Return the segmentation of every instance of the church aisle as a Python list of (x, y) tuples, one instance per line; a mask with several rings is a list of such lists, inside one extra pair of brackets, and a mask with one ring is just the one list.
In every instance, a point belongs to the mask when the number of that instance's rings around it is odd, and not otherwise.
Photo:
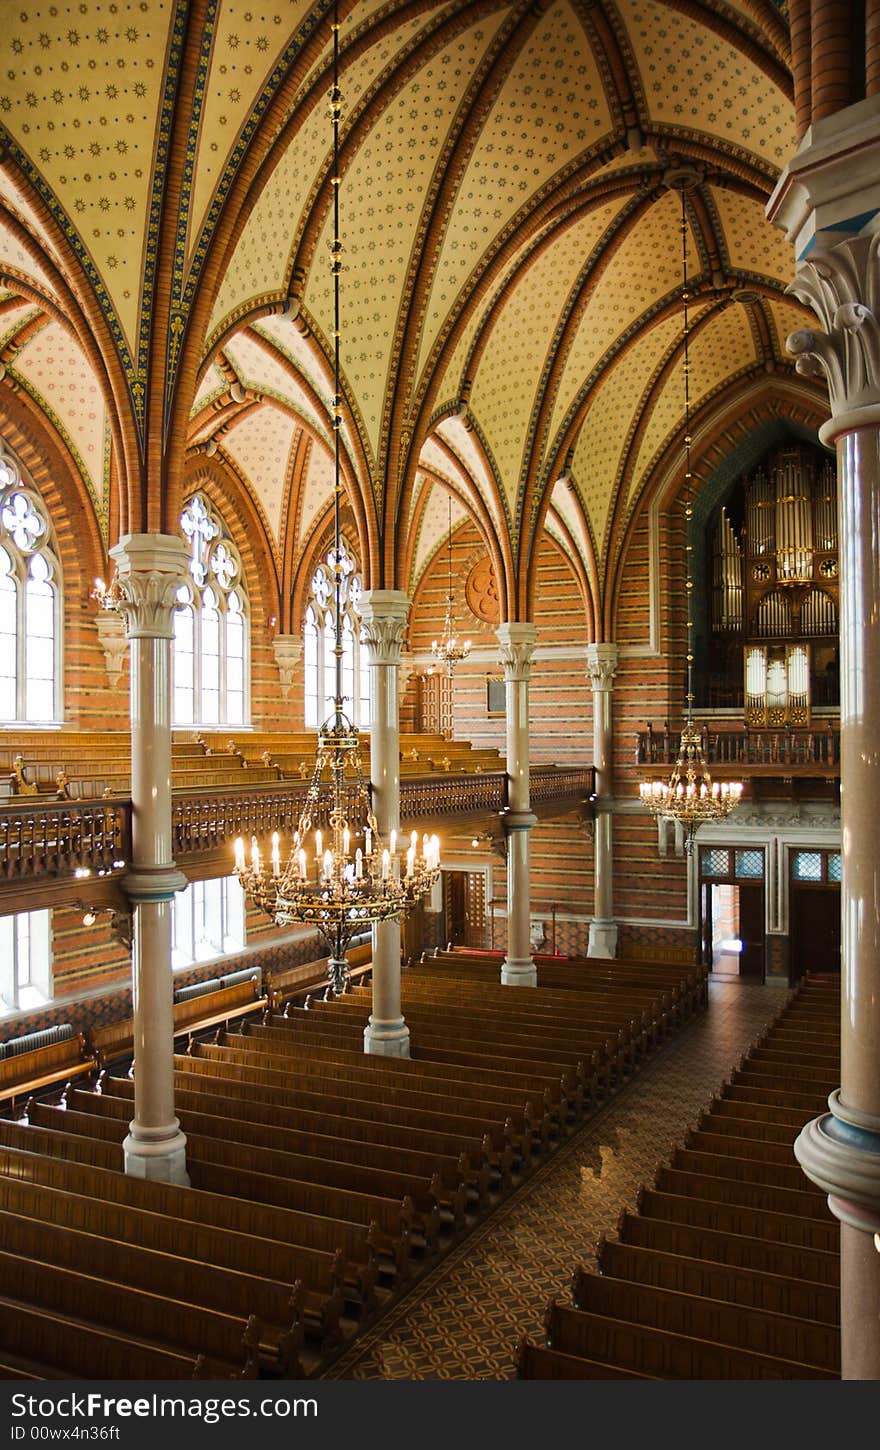
[(550, 1295), (568, 1298), (570, 1268), (575, 1261), (593, 1264), (593, 1245), (602, 1232), (613, 1233), (620, 1209), (634, 1206), (636, 1194), (690, 1127), (737, 1061), (782, 1007), (784, 995), (774, 989), (743, 983), (711, 982), (709, 1010), (687, 1028), (501, 1208), (371, 1332), (367, 1332), (326, 1374), (325, 1379), (475, 1380), (512, 1378), (516, 1341), (525, 1332), (540, 1340), (544, 1312)]

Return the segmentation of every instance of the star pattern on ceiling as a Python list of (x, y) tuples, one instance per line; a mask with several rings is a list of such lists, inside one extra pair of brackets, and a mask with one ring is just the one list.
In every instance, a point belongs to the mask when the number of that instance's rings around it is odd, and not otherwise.
[[(632, 521), (682, 421), (676, 366), (679, 269), (678, 202), (663, 185), (667, 170), (684, 161), (699, 169), (688, 217), (698, 331), (694, 340), (695, 409), (714, 409), (743, 384), (795, 379), (784, 337), (803, 314), (783, 293), (794, 268), (788, 242), (764, 220), (764, 202), (795, 145), (784, 19), (751, 0), (705, 0), (705, 10), (664, 0), (605, 0), (595, 7), (564, 0), (453, 0), (413, 6), (401, 0), (356, 0), (344, 9), (340, 40), (345, 108), (342, 140), (344, 473), (372, 577), (413, 589), (442, 532), (433, 502), (449, 479), (520, 602), (545, 525), (596, 590), (623, 553)], [(107, 444), (145, 426), (152, 398), (165, 447), (179, 460), (208, 452), (252, 498), (279, 555), (293, 531), (298, 548), (320, 524), (331, 499), (332, 295), (329, 261), (329, 1), (183, 0), (15, 0), (0, 78), (0, 281), (10, 308), (0, 319), (0, 356), (66, 441), (99, 510), (106, 511)], [(34, 306), (45, 310), (46, 324), (11, 349)], [(117, 367), (131, 391), (131, 418), (118, 417)], [(299, 438), (312, 440), (311, 462), (293, 467)], [(742, 291), (756, 294), (751, 311), (731, 300)]]

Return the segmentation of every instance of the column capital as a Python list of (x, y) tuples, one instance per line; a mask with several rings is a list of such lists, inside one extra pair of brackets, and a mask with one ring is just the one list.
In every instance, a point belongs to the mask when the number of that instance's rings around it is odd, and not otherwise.
[(360, 603), (362, 637), (367, 646), (370, 666), (395, 666), (399, 664), (411, 603), (410, 599), (403, 591), (371, 589), (362, 593)]
[(816, 314), (825, 332), (803, 327), (789, 335), (786, 345), (802, 375), (824, 378), (829, 388), (832, 418), (819, 432), (823, 442), (830, 445), (843, 432), (880, 425), (880, 96), (872, 96), (820, 120), (808, 130), (798, 150), (784, 170), (765, 210), (769, 221), (783, 229), (795, 248), (798, 273), (787, 289)]
[(880, 230), (843, 240), (825, 250), (815, 252), (800, 267), (795, 279), (786, 290), (815, 311), (825, 332), (804, 328), (790, 334), (786, 342), (787, 350), (797, 358), (796, 370), (806, 376), (823, 377), (828, 385), (832, 417), (820, 430), (820, 439), (830, 445), (840, 433), (854, 428), (880, 425)]
[(189, 554), (183, 538), (159, 534), (124, 535), (108, 553), (116, 566), (116, 574), (107, 596), (108, 606), (122, 615), (129, 639), (142, 638), (171, 639), (173, 634), (173, 616), (178, 588), (189, 581)]
[(587, 670), (592, 689), (596, 691), (610, 691), (613, 687), (613, 682), (619, 663), (619, 647), (613, 643), (589, 643), (586, 648)]
[(496, 634), (500, 647), (500, 660), (504, 669), (505, 680), (513, 682), (530, 680), (531, 660), (537, 641), (537, 631), (534, 624), (526, 622), (504, 622), (497, 627)]

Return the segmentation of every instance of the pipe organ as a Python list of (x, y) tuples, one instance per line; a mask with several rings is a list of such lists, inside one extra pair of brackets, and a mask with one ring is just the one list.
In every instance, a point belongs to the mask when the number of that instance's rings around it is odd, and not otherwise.
[(749, 726), (808, 725), (812, 706), (838, 703), (838, 550), (836, 474), (833, 461), (817, 448), (793, 444), (773, 451), (750, 476), (740, 479), (710, 525), (712, 568), (709, 607), (709, 706), (742, 704)]

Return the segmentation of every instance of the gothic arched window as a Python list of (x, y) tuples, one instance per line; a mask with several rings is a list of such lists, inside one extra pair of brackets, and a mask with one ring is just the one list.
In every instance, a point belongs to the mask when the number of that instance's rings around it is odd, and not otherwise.
[(240, 557), (204, 496), (195, 494), (181, 515), (181, 527), (190, 545), (190, 582), (179, 589), (174, 620), (173, 665), (173, 724), (236, 725), (245, 724), (248, 713), (247, 671), (249, 634), (247, 598), (243, 587)]
[[(305, 618), (304, 661), (305, 693), (305, 725), (316, 729), (334, 710), (335, 686), (335, 551), (332, 546), (313, 574)], [(366, 646), (361, 637), (359, 604), (362, 588), (356, 559), (343, 541), (340, 552), (340, 599), (342, 634), (342, 678), (343, 708), (355, 724), (363, 728), (370, 724), (369, 672)]]
[(35, 490), (23, 483), (15, 463), (5, 455), (0, 458), (0, 718), (7, 721), (44, 723), (61, 719), (60, 696), (61, 579), (51, 526), (44, 504)]

